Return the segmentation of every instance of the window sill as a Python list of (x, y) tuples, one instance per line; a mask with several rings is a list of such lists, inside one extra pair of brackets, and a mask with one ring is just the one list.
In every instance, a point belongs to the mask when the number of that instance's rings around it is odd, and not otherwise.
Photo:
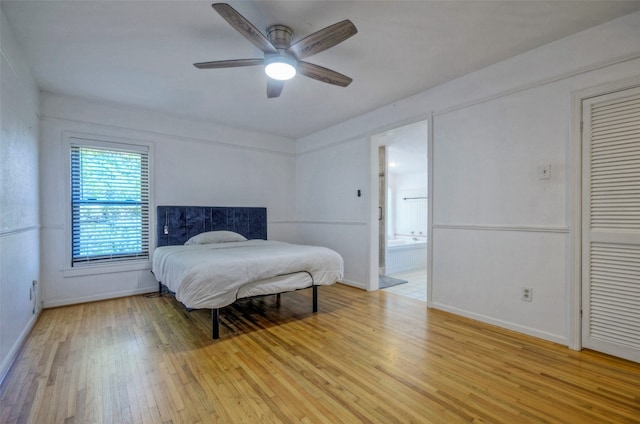
[(62, 271), (64, 277), (75, 277), (93, 275), (125, 272), (145, 270), (151, 270), (151, 262), (148, 260), (143, 260), (141, 261), (135, 261), (124, 263), (102, 264), (92, 264), (63, 268)]

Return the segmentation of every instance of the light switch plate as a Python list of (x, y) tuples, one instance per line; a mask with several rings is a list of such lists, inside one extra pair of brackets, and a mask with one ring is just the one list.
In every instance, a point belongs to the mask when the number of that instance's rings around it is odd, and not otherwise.
[(538, 173), (538, 178), (541, 179), (550, 179), (551, 164), (546, 164), (544, 165), (539, 165), (537, 169)]

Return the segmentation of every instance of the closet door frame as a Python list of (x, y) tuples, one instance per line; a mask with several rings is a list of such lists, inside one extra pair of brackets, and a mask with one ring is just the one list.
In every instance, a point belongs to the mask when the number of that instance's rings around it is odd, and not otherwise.
[(568, 348), (575, 350), (583, 349), (582, 334), (582, 209), (583, 202), (582, 189), (582, 171), (583, 152), (582, 143), (583, 101), (591, 98), (629, 89), (640, 87), (640, 75), (633, 78), (613, 82), (574, 92), (572, 96), (572, 118), (570, 138), (571, 142), (569, 151), (571, 172), (569, 189), (570, 193), (570, 234), (569, 259), (570, 265), (568, 269), (569, 275), (567, 318), (567, 324)]

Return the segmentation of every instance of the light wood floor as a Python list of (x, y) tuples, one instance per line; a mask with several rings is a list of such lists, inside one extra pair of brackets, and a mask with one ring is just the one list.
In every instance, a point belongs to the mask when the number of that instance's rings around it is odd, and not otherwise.
[(208, 311), (186, 312), (172, 297), (133, 297), (45, 310), (0, 389), (0, 423), (116, 423), (143, 422), (166, 423), (297, 423), (405, 422), (434, 423), (480, 422), (485, 423), (640, 423), (640, 365), (589, 351), (579, 352), (438, 311), (427, 311), (423, 302), (383, 291), (366, 292), (339, 284), (319, 289), (319, 313), (311, 314), (311, 290), (283, 294), (280, 308), (273, 297), (245, 301), (222, 310), (221, 340), (211, 341)]

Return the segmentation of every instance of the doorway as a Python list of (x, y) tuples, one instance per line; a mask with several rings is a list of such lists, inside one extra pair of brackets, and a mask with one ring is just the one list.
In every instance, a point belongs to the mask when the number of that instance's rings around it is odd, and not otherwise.
[(377, 256), (378, 288), (424, 301), (427, 301), (428, 216), (428, 121), (421, 121), (377, 134), (371, 138), (377, 153), (377, 186), (373, 189), (378, 195), (376, 208), (378, 221)]

